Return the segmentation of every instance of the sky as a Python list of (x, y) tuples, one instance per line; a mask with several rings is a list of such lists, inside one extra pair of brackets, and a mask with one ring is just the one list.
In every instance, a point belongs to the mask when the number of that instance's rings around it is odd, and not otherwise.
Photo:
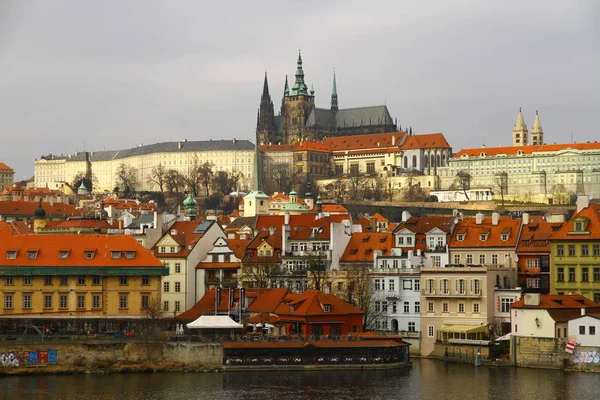
[(1, 0), (0, 5), (0, 160), (16, 170), (16, 180), (32, 177), (34, 160), (42, 155), (118, 149), (164, 141), (222, 139), (254, 139), (258, 106), (266, 70), (275, 108), (279, 110), (285, 75), (294, 76), (298, 49), (302, 50), (306, 84), (314, 84), (317, 107), (329, 107), (333, 71), (335, 67), (340, 108), (385, 104), (401, 126), (412, 126), (415, 133), (443, 132), (455, 152), (466, 147), (511, 145), (512, 130), (520, 106), (530, 130), (538, 109), (547, 144), (599, 140), (600, 112), (600, 2), (593, 0), (514, 0), (326, 1), (299, 0), (279, 1), (125, 1), (41, 1)]

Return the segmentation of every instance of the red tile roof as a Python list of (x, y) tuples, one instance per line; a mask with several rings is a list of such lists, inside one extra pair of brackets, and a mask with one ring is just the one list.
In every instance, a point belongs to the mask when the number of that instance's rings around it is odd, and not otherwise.
[(407, 136), (405, 141), (400, 147), (401, 150), (419, 149), (425, 149), (442, 148), (451, 149), (450, 145), (447, 141), (442, 133), (433, 133), (431, 134), (422, 134)]
[[(248, 263), (281, 263), (281, 248), (282, 244), (281, 233), (278, 229), (272, 236), (268, 230), (266, 231), (260, 231), (249, 243), (246, 248), (246, 253), (243, 258), (243, 262)], [(274, 251), (271, 256), (259, 256), (258, 252), (258, 248), (263, 242), (267, 242), (272, 247)]]
[(55, 228), (92, 228), (109, 229), (113, 227), (113, 226), (109, 224), (106, 220), (90, 219), (67, 219), (69, 220), (59, 222), (52, 227)]
[(391, 232), (382, 232), (378, 233), (374, 232), (355, 232), (352, 235), (340, 260), (343, 262), (355, 262), (359, 261), (368, 262), (373, 262), (375, 251), (378, 250), (382, 251), (382, 256), (389, 256), (394, 245), (394, 238)]
[[(215, 308), (215, 298), (216, 292), (214, 288), (206, 292), (204, 296), (190, 309), (177, 316), (177, 319), (186, 320), (194, 320), (203, 315), (214, 314)], [(229, 306), (228, 302), (229, 300), (229, 288), (225, 288), (221, 290), (221, 296), (218, 307), (218, 313), (227, 313)], [(246, 288), (246, 298), (250, 299), (260, 297), (263, 293), (274, 289), (250, 289)], [(234, 293), (234, 307), (238, 305), (240, 289), (233, 289)]]
[(326, 143), (314, 141), (302, 141), (295, 146), (294, 151), (310, 151), (319, 152), (330, 153), (331, 151), (329, 143)]
[(595, 143), (581, 143), (559, 144), (548, 144), (540, 145), (520, 146), (488, 147), (468, 149), (461, 150), (452, 157), (455, 158), (459, 158), (463, 156), (478, 157), (484, 152), (486, 156), (509, 155), (517, 155), (520, 151), (524, 154), (542, 153), (553, 152), (570, 149), (583, 151), (588, 150), (600, 150), (600, 143), (593, 142)]
[(521, 236), (517, 248), (517, 253), (547, 253), (550, 251), (551, 245), (549, 240), (553, 233), (557, 232), (564, 223), (550, 223), (542, 216), (530, 216), (528, 224), (522, 226)]
[[(280, 317), (301, 316), (311, 316), (364, 314), (364, 312), (348, 303), (333, 295), (329, 294), (325, 294), (315, 290), (308, 290), (301, 294), (289, 293), (276, 308), (273, 312)], [(324, 311), (324, 305), (330, 305), (330, 311)], [(247, 308), (251, 311), (252, 304)]]
[(4, 163), (2, 162), (0, 162), (0, 170), (10, 171), (14, 170), (13, 169)]
[(448, 233), (453, 223), (453, 217), (442, 216), (426, 217), (416, 217), (412, 216), (406, 221), (399, 223), (393, 232), (398, 232), (406, 228), (407, 229), (416, 234), (425, 234), (435, 228), (437, 228), (444, 232)]
[[(383, 133), (364, 135), (359, 135), (335, 137), (326, 138), (323, 142), (329, 146), (333, 152), (337, 152), (349, 150), (366, 150), (393, 147), (397, 148), (403, 138), (407, 134), (404, 132), (395, 132), (391, 133)], [(392, 146), (392, 137), (396, 138)]]
[[(513, 219), (504, 216), (499, 218), (498, 225), (492, 226), (492, 217), (485, 217), (481, 224), (476, 224), (476, 218), (467, 218), (457, 223), (451, 238), (450, 247), (459, 248), (486, 247), (503, 247), (516, 248), (519, 231), (521, 224), (521, 219)], [(509, 233), (508, 240), (502, 242), (501, 235), (505, 233)], [(480, 240), (480, 234), (487, 233), (487, 238), (484, 242)], [(465, 235), (462, 241), (458, 240), (458, 235)]]
[[(16, 201), (13, 200), (9, 201), (0, 201), (0, 215), (18, 215), (24, 217), (32, 217), (39, 204), (38, 202), (26, 201)], [(47, 202), (42, 202), (42, 206), (46, 212), (46, 217), (48, 218), (74, 216), (78, 216), (83, 215), (83, 211), (78, 209), (73, 205), (64, 203), (54, 202), (52, 205)]]
[(512, 304), (511, 307), (515, 309), (575, 309), (579, 310), (582, 308), (600, 308), (600, 305), (592, 301), (581, 295), (546, 295), (542, 294), (540, 297), (540, 305), (525, 305), (525, 300), (527, 295), (523, 296), (520, 300)]
[[(190, 247), (193, 248), (204, 235), (200, 233), (194, 233), (195, 229), (199, 226), (199, 221), (178, 221), (173, 224), (169, 230), (152, 249), (152, 250), (157, 257), (164, 258), (176, 258), (187, 257), (191, 251)], [(174, 253), (158, 253), (158, 245), (167, 235), (171, 237), (179, 244), (180, 248), (178, 252)], [(174, 231), (178, 232), (175, 234), (170, 234)]]
[[(583, 209), (572, 217), (569, 221), (565, 222), (559, 230), (553, 234), (550, 240), (600, 240), (600, 204), (590, 203), (589, 206)], [(587, 220), (586, 233), (582, 232), (574, 232), (574, 224), (573, 219), (579, 218)]]
[(293, 151), (294, 147), (294, 145), (259, 145), (259, 149), (263, 151), (264, 152), (285, 151)]

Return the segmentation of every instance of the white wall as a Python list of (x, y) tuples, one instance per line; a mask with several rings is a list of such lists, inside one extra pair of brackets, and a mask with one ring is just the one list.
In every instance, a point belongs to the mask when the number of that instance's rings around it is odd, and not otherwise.
[[(600, 347), (600, 319), (587, 315), (570, 320), (568, 323), (568, 333), (570, 337), (576, 337), (576, 341), (579, 345), (587, 347)], [(595, 327), (595, 335), (590, 335), (590, 327)], [(580, 334), (580, 326), (585, 327), (585, 334)]]

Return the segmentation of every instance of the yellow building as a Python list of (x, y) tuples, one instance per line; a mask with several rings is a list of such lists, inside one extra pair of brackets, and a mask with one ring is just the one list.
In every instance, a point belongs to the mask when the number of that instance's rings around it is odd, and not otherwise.
[(0, 274), (1, 310), (3, 318), (62, 318), (85, 317), (91, 319), (147, 318), (155, 305), (160, 305), (160, 278), (168, 273), (163, 264), (130, 236), (112, 235), (17, 234), (10, 224), (0, 224)]
[(0, 162), (0, 190), (4, 189), (4, 188), (12, 186), (14, 182), (14, 170), (10, 167), (4, 163)]

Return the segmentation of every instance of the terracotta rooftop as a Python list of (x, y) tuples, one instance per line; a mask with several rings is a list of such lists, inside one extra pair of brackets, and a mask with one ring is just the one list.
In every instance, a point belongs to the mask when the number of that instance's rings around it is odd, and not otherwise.
[(553, 234), (559, 230), (564, 223), (550, 223), (542, 216), (530, 216), (528, 224), (522, 226), (521, 236), (517, 248), (517, 253), (537, 253), (542, 252), (546, 253), (550, 252), (551, 244), (549, 239)]
[[(38, 202), (26, 201), (16, 201), (13, 200), (9, 201), (0, 201), (0, 215), (16, 215), (24, 217), (32, 217), (39, 204)], [(46, 212), (46, 217), (49, 218), (58, 217), (79, 216), (85, 213), (81, 210), (79, 210), (73, 205), (64, 203), (54, 202), (52, 205), (48, 202), (42, 202), (42, 206)]]
[[(498, 224), (493, 226), (491, 217), (485, 217), (480, 225), (476, 223), (476, 218), (470, 217), (458, 222), (452, 235), (450, 246), (452, 248), (491, 247), (503, 247), (516, 248), (519, 231), (521, 224), (521, 219), (513, 219), (503, 216), (499, 217)], [(482, 241), (480, 235), (487, 234), (486, 240)], [(507, 234), (507, 240), (502, 240), (502, 236)], [(462, 236), (463, 240), (458, 239)]]
[(423, 149), (442, 148), (451, 149), (450, 145), (447, 141), (442, 133), (433, 133), (431, 134), (419, 134), (415, 135), (407, 136), (405, 141), (400, 147), (401, 150)]
[(583, 151), (588, 150), (600, 150), (600, 143), (595, 142), (593, 143), (581, 143), (559, 144), (549, 144), (539, 145), (519, 146), (489, 147), (466, 149), (462, 149), (452, 157), (455, 158), (459, 158), (464, 156), (473, 157), (480, 157), (483, 152), (487, 157), (501, 155), (514, 156), (519, 154), (519, 151), (525, 155), (536, 153), (545, 153), (571, 149)]
[(0, 170), (8, 171), (12, 171), (14, 169), (10, 167), (9, 166), (2, 162), (0, 162)]
[[(569, 221), (565, 222), (559, 230), (553, 234), (550, 240), (600, 240), (600, 204), (590, 203), (589, 206), (583, 209), (572, 217)], [(575, 232), (575, 222), (576, 220), (584, 223), (584, 230), (580, 232)]]
[[(397, 148), (406, 134), (405, 132), (395, 132), (391, 133), (383, 133), (364, 135), (359, 135), (335, 137), (325, 138), (324, 143), (330, 145), (331, 151), (336, 152), (350, 150), (361, 150), (382, 149), (392, 147)], [(394, 144), (392, 144), (392, 138), (394, 138)]]
[(372, 263), (374, 259), (375, 250), (379, 250), (382, 252), (382, 256), (389, 256), (394, 245), (394, 237), (392, 233), (388, 232), (381, 233), (371, 232), (355, 232), (352, 235), (340, 259), (343, 262), (358, 262), (360, 261)]
[(525, 305), (525, 302), (527, 295), (523, 296), (520, 300), (512, 304), (511, 307), (517, 309), (575, 309), (579, 311), (582, 308), (600, 308), (600, 305), (581, 295), (542, 295), (540, 297), (540, 303), (537, 305)]

